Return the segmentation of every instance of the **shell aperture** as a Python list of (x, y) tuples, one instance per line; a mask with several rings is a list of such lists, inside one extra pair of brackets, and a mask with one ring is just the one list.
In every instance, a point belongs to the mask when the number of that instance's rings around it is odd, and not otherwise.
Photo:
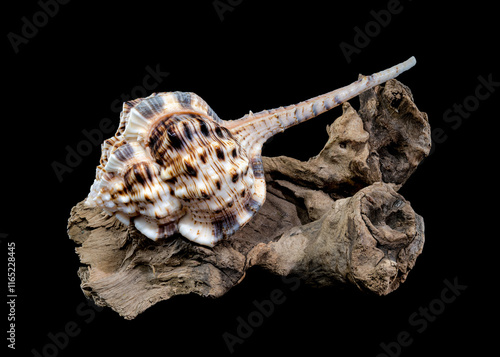
[(297, 104), (247, 115), (238, 120), (226, 121), (220, 119), (202, 98), (193, 93), (183, 92), (155, 93), (146, 98), (137, 99), (124, 103), (119, 127), (115, 135), (103, 143), (100, 164), (96, 170), (96, 177), (86, 201), (88, 206), (101, 208), (127, 225), (132, 224), (147, 237), (154, 240), (171, 236), (177, 233), (198, 244), (212, 247), (219, 241), (232, 235), (253, 217), (265, 201), (266, 189), (261, 157), (262, 144), (272, 136), (335, 107), (368, 89), (395, 77), (400, 73), (412, 67), (416, 62), (413, 57), (403, 63), (369, 76), (365, 76), (347, 86)]

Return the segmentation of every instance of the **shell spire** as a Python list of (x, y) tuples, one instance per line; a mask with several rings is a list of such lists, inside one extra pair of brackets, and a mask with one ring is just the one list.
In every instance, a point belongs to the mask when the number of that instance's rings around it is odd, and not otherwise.
[(412, 57), (407, 60), (390, 68), (368, 76), (363, 76), (351, 84), (322, 95), (315, 97), (297, 104), (270, 110), (266, 110), (256, 113), (250, 113), (239, 119), (226, 122), (225, 126), (230, 129), (234, 136), (239, 139), (240, 143), (245, 147), (260, 151), (264, 143), (271, 137), (278, 133), (282, 132), (288, 128), (313, 118), (343, 103), (369, 89), (396, 77), (403, 72), (413, 67), (416, 63), (415, 57)]

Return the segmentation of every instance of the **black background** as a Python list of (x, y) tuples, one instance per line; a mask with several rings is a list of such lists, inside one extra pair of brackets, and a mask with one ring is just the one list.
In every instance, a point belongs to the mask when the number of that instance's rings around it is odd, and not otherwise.
[[(287, 354), (376, 356), (384, 352), (381, 343), (391, 344), (403, 330), (409, 333), (413, 343), (392, 354), (402, 356), (487, 354), (498, 329), (495, 261), (498, 236), (495, 219), (497, 164), (494, 158), (500, 86), (459, 122), (445, 122), (443, 114), (475, 93), (480, 76), (499, 81), (497, 10), (478, 1), (433, 5), (419, 1), (400, 1), (401, 10), (348, 63), (339, 46), (342, 41), (354, 45), (355, 26), (363, 29), (390, 1), (353, 2), (299, 1), (231, 1), (235, 6), (220, 18), (211, 1), (150, 1), (95, 3), (72, 1), (60, 8), (16, 54), (6, 34), (22, 32), (23, 17), (30, 19), (41, 9), (37, 1), (25, 1), (3, 9), (4, 39), (3, 91), (2, 190), (4, 201), (0, 233), (9, 234), (0, 243), (6, 266), (8, 242), (16, 243), (16, 351), (5, 348), (10, 355), (32, 356), (31, 349), (41, 350), (70, 323), (79, 331), (56, 355), (61, 356), (118, 355), (230, 355), (222, 336), (226, 332), (236, 335), (240, 317), (245, 320), (255, 309), (253, 302), (267, 300), (274, 289), (283, 291), (285, 299), (242, 343), (234, 346), (234, 355), (256, 355)], [(353, 82), (359, 73), (370, 74), (415, 56), (418, 65), (398, 78), (412, 89), (418, 109), (428, 113), (432, 129), (441, 128), (445, 137), (400, 191), (426, 222), (426, 244), (406, 283), (386, 297), (374, 297), (331, 289), (313, 289), (302, 285), (292, 292), (289, 284), (260, 270), (251, 270), (244, 281), (217, 301), (196, 296), (177, 297), (154, 306), (130, 322), (108, 308), (96, 312), (86, 305), (76, 272), (80, 264), (65, 230), (71, 207), (87, 195), (101, 152), (97, 145), (60, 183), (52, 166), (54, 162), (65, 164), (67, 146), (74, 147), (85, 138), (81, 131), (95, 129), (105, 117), (118, 124), (119, 116), (110, 105), (142, 83), (147, 66), (169, 73), (154, 91), (192, 91), (202, 96), (222, 119), (236, 119), (248, 113), (295, 103)], [(327, 138), (325, 127), (342, 113), (338, 108), (276, 137), (264, 147), (264, 156), (286, 155), (305, 160), (319, 152)], [(439, 299), (447, 279), (468, 287), (420, 333), (409, 322), (409, 316)], [(1, 320), (8, 329), (7, 313)]]

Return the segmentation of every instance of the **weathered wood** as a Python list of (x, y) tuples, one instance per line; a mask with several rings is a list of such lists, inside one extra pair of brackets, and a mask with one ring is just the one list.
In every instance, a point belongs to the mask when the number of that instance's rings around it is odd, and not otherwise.
[(430, 130), (427, 114), (420, 112), (414, 103), (410, 89), (396, 80), (390, 80), (383, 86), (378, 86), (360, 95), (360, 109), (358, 113), (348, 102), (343, 105), (343, 115), (327, 128), (329, 139), (322, 151), (316, 156), (305, 162), (283, 156), (264, 159), (265, 171), (274, 179), (280, 178), (303, 186), (321, 190), (338, 199), (351, 196), (363, 187), (379, 181), (402, 186), (429, 152), (431, 147)]
[(395, 79), (362, 95), (359, 113), (346, 103), (341, 117), (328, 127), (329, 140), (322, 151), (315, 157), (305, 162), (286, 157), (264, 158), (268, 191), (266, 202), (254, 219), (229, 239), (209, 248), (194, 244), (179, 235), (153, 243), (134, 228), (125, 226), (113, 217), (106, 216), (100, 209), (85, 207), (82, 201), (73, 208), (68, 224), (68, 235), (78, 245), (76, 249), (82, 265), (79, 270), (82, 290), (99, 305), (110, 307), (127, 319), (132, 319), (152, 305), (173, 296), (194, 293), (204, 296), (219, 297), (242, 281), (249, 267), (260, 266), (275, 274), (283, 275), (296, 274), (309, 284), (316, 286), (347, 284), (364, 291), (382, 295), (393, 291), (404, 281), (422, 250), (424, 241), (423, 219), (414, 212), (410, 204), (397, 191), (430, 150), (430, 130), (426, 115), (416, 108), (410, 90)]
[(247, 256), (249, 266), (261, 266), (276, 274), (285, 276), (291, 274), (301, 277), (306, 283), (318, 286), (327, 286), (342, 283), (353, 284), (360, 289), (380, 295), (384, 295), (394, 290), (404, 281), (422, 250), (424, 241), (424, 230), (423, 219), (414, 212), (409, 203), (393, 189), (393, 184), (376, 183), (361, 190), (352, 197), (335, 201), (331, 209), (319, 219), (310, 223), (292, 228), (283, 234), (279, 240), (268, 243), (260, 243)]

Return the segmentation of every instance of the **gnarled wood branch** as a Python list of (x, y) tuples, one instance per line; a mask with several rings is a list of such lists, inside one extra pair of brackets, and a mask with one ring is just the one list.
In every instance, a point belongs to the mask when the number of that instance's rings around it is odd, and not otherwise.
[(254, 219), (232, 237), (210, 248), (197, 245), (179, 236), (153, 242), (132, 227), (125, 226), (113, 217), (106, 216), (100, 209), (85, 207), (82, 201), (73, 208), (68, 224), (68, 234), (75, 244), (82, 266), (79, 270), (82, 290), (99, 305), (110, 307), (127, 319), (132, 319), (152, 305), (176, 295), (194, 293), (204, 296), (219, 297), (241, 281), (250, 267), (259, 266), (279, 275), (297, 274), (308, 284), (316, 286), (348, 284), (367, 292), (383, 295), (395, 290), (407, 277), (423, 247), (424, 239), (423, 219), (413, 211), (410, 204), (397, 192), (430, 150), (430, 130), (426, 115), (418, 110), (409, 89), (396, 80), (392, 80), (367, 92), (360, 97), (361, 107), (358, 113), (348, 104), (344, 104), (342, 116), (327, 128), (329, 139), (323, 150), (315, 157), (306, 162), (286, 157), (264, 158), (268, 190), (266, 202)]

